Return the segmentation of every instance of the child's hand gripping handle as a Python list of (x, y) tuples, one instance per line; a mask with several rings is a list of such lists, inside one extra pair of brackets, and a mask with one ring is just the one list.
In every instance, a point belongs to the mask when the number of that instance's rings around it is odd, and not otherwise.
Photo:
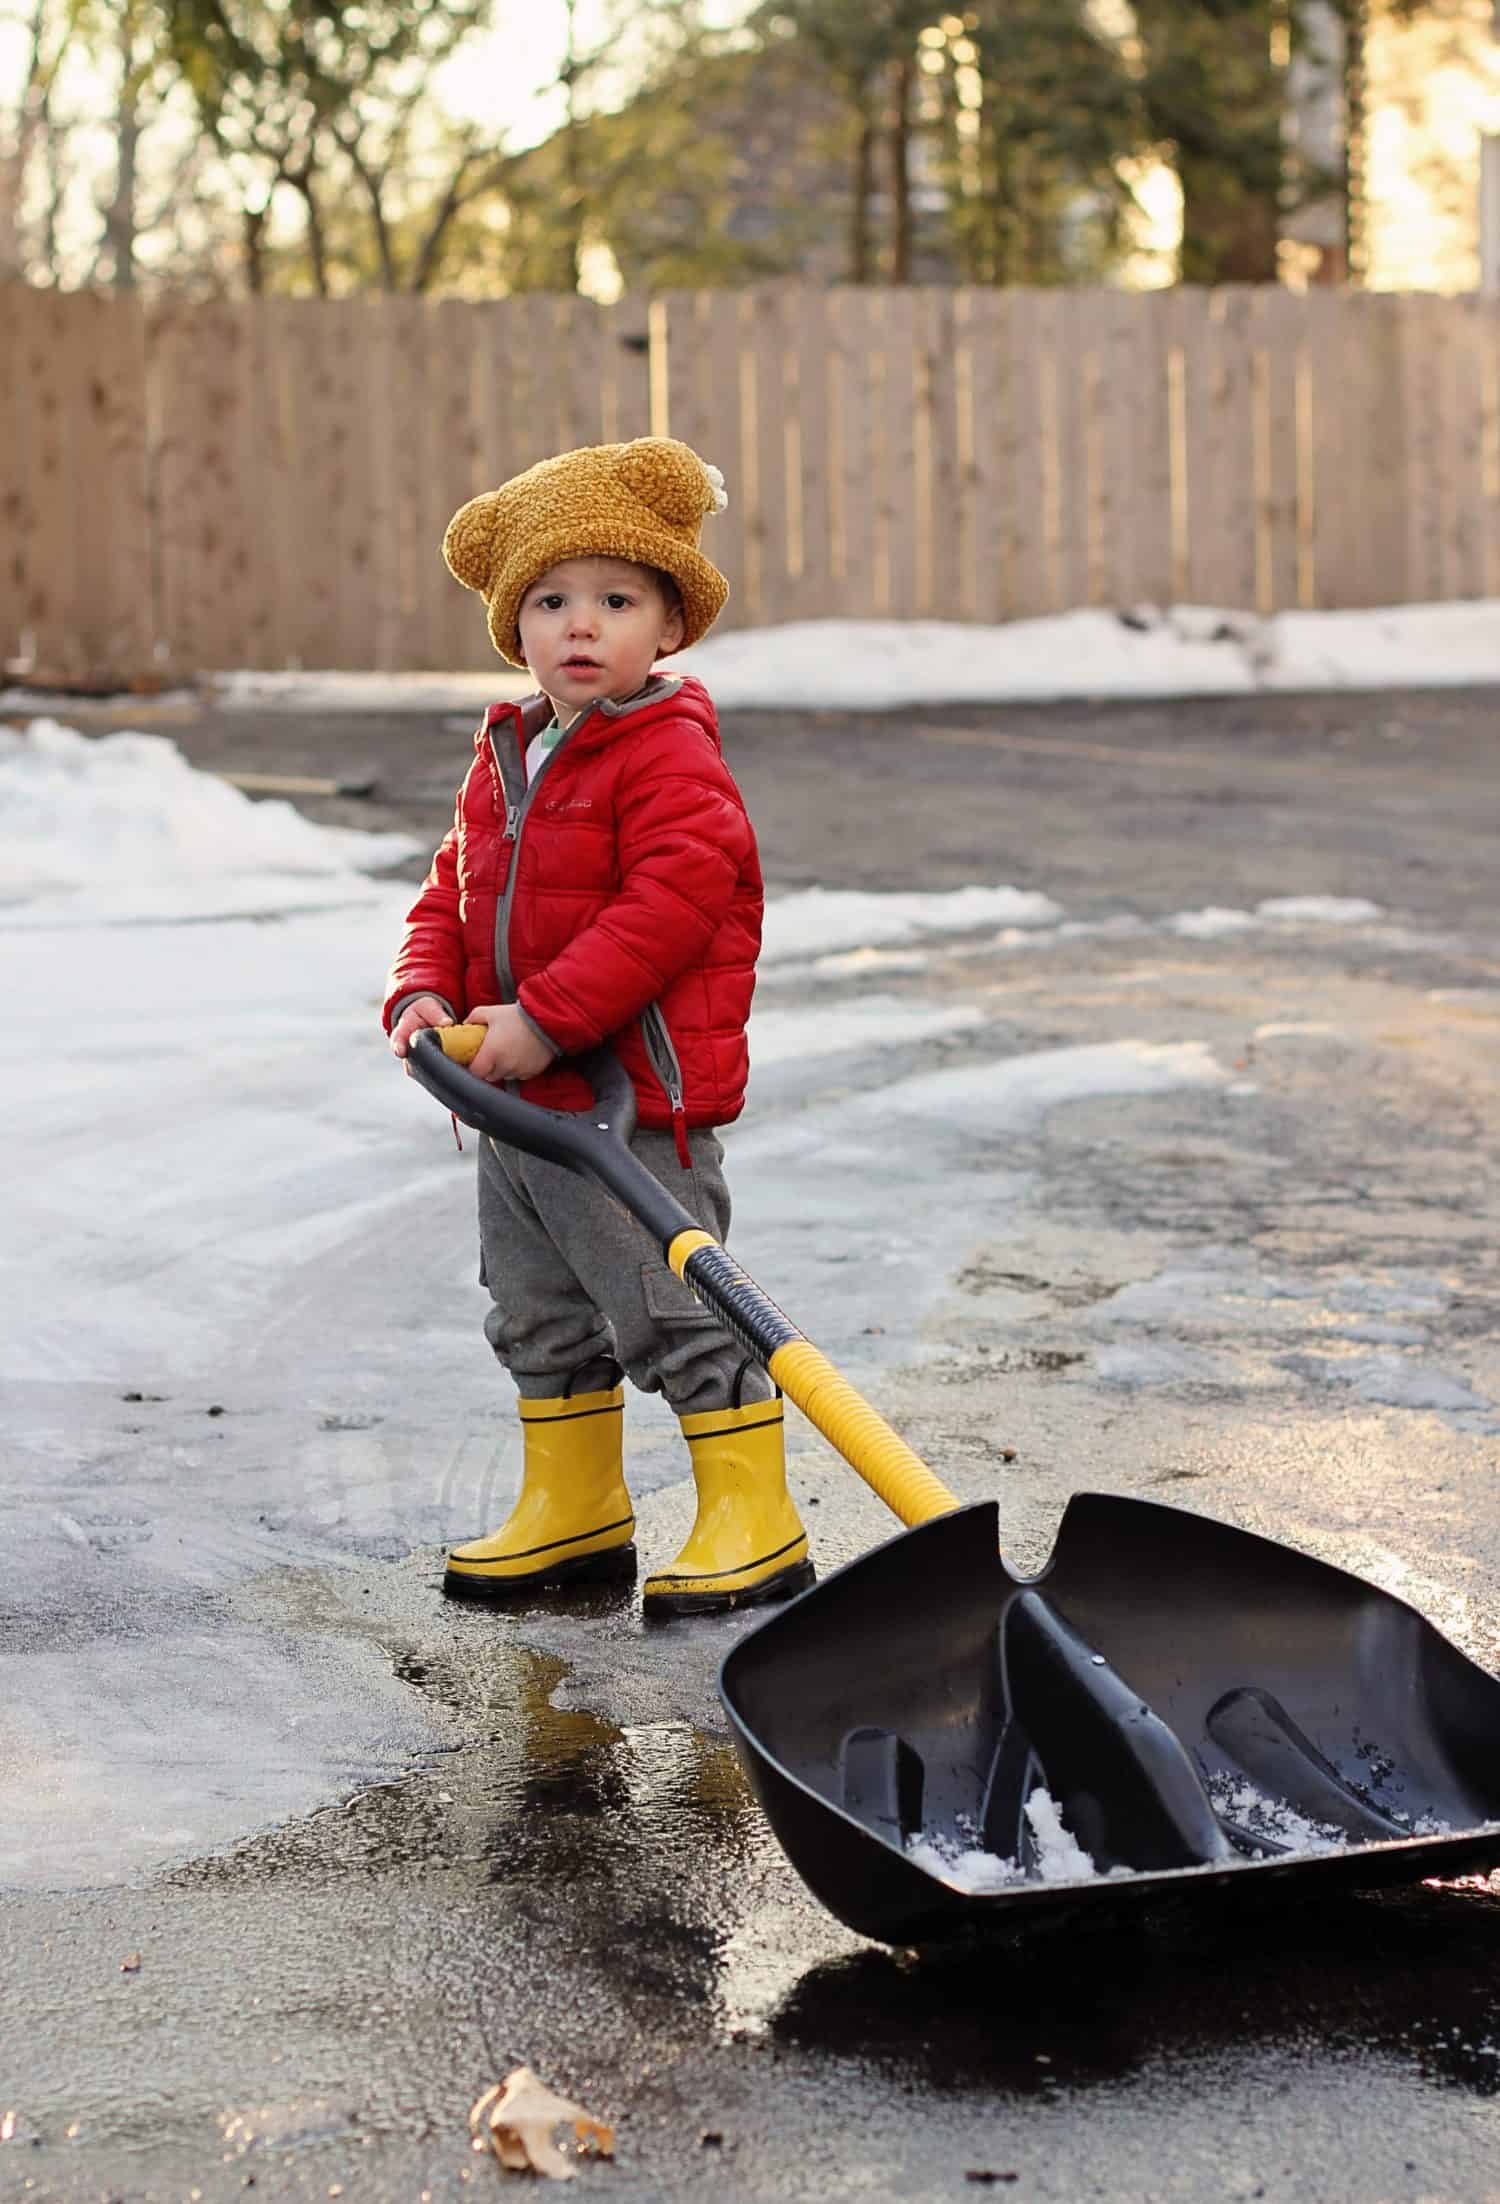
[(478, 1049), (486, 1028), (459, 1026), (426, 1029), (415, 1036), (408, 1061), (414, 1076), (463, 1122), (501, 1141), (599, 1180), (654, 1238), (671, 1267), (769, 1371), (784, 1391), (905, 1524), (914, 1525), (957, 1508), (958, 1500), (697, 1221), (656, 1179), (627, 1146), (635, 1125), (634, 1087), (614, 1053), (604, 1046), (572, 1064), (594, 1087), (594, 1109), (576, 1114), (543, 1109), (476, 1079), (461, 1067)]

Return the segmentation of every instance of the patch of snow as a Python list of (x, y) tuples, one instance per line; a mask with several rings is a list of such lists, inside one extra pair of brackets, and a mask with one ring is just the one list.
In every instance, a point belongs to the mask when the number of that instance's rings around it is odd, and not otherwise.
[(1319, 1823), (1299, 1813), (1286, 1801), (1265, 1792), (1242, 1775), (1219, 1770), (1209, 1777), (1205, 1786), (1216, 1813), (1253, 1837), (1264, 1839), (1270, 1848), (1306, 1856), (1318, 1856), (1346, 1849), (1349, 1839), (1336, 1825)]
[(998, 625), (911, 620), (820, 620), (712, 635), (672, 661), (672, 668), (701, 678), (720, 709), (880, 709), (954, 703), (1083, 697), (1244, 694), (1256, 685), (1245, 651), (1234, 642), (1186, 637), (1166, 624), (1145, 633), (1104, 610), (1088, 609)]
[(1373, 1405), (1450, 1415), (1488, 1412), (1493, 1405), (1461, 1381), (1391, 1354), (1327, 1356), (1305, 1354), (1286, 1357), (1283, 1365), (1301, 1376), (1344, 1387), (1359, 1399)]
[(798, 1009), (760, 1006), (753, 1012), (750, 1028), (751, 1059), (758, 1071), (778, 1063), (790, 1063), (853, 1050), (904, 1046), (983, 1025), (984, 1013), (974, 1006), (921, 1004), (886, 995), (872, 995)]
[(886, 1123), (901, 1117), (922, 1120), (930, 1128), (992, 1135), (1026, 1126), (1064, 1104), (1109, 1096), (1165, 1093), (1181, 1088), (1220, 1086), (1225, 1077), (1207, 1045), (1195, 1041), (1170, 1044), (1130, 1040), (1050, 1050), (925, 1073), (849, 1099), (846, 1112), (849, 1123)]
[(1063, 1823), (1060, 1809), (1048, 1791), (1039, 1787), (1027, 1799), (1025, 1812), (1037, 1852), (1037, 1871), (1042, 1881), (1051, 1884), (1089, 1879), (1098, 1873), (1093, 1858), (1079, 1845)]
[(1488, 685), (1500, 678), (1500, 602), (1479, 600), (1341, 612), (1288, 611), (1267, 621), (1259, 685), (1272, 690), (1381, 689)]
[(926, 970), (931, 962), (930, 954), (919, 950), (884, 950), (871, 947), (861, 947), (814, 958), (806, 969), (819, 977), (856, 978), (877, 972), (913, 974)]
[(1252, 1039), (1257, 1042), (1282, 1038), (1325, 1037), (1337, 1034), (1340, 1029), (1329, 1023), (1318, 1021), (1269, 1022), (1254, 1029)]
[(1100, 1383), (1131, 1390), (1178, 1385), (1211, 1385), (1221, 1389), (1229, 1385), (1238, 1389), (1242, 1381), (1226, 1372), (1217, 1360), (1199, 1349), (1177, 1345), (1154, 1343), (1140, 1346), (1113, 1344), (1100, 1350), (1094, 1360), (1094, 1373)]
[(1058, 1804), (1045, 1788), (1037, 1787), (1026, 1800), (1025, 1811), (1036, 1859), (1034, 1877), (1013, 1858), (1007, 1859), (964, 1841), (964, 1831), (957, 1835), (941, 1830), (926, 1830), (906, 1841), (907, 1858), (936, 1878), (968, 1894), (983, 1895), (1018, 1888), (1034, 1880), (1049, 1884), (1076, 1883), (1098, 1878), (1099, 1872), (1092, 1857), (1080, 1847), (1065, 1825)]
[(284, 801), (255, 802), (216, 776), (192, 769), (175, 743), (160, 735), (123, 732), (92, 739), (51, 720), (36, 720), (22, 733), (0, 728), (0, 808), (7, 830), (0, 844), (0, 905), (10, 926), (73, 926), (272, 913), (378, 899), (383, 891), (363, 875), (412, 855), (418, 845), (406, 834), (377, 835), (316, 825)]
[(958, 934), (991, 925), (1045, 927), (1061, 917), (1060, 908), (1045, 895), (1012, 887), (972, 885), (958, 890), (879, 894), (850, 890), (806, 889), (772, 900), (766, 907), (762, 949), (762, 967), (814, 952), (825, 956), (835, 951), (876, 949), (930, 935)]
[(1185, 938), (1210, 939), (1252, 930), (1257, 922), (1255, 916), (1247, 911), (1225, 907), (1209, 906), (1198, 910), (1175, 914), (1164, 922), (1166, 930)]
[(465, 711), (476, 720), (490, 702), (518, 701), (537, 692), (533, 677), (506, 664), (497, 657), (494, 669), (482, 672), (234, 671), (208, 676), (205, 684), (219, 708), (230, 710), (382, 714)]
[(968, 1894), (984, 1895), (1024, 1885), (1028, 1877), (1013, 1859), (1005, 1859), (977, 1847), (965, 1847), (941, 1832), (926, 1833), (908, 1840), (905, 1849), (912, 1862), (928, 1874)]
[(1271, 922), (1312, 923), (1339, 926), (1367, 923), (1383, 916), (1381, 906), (1362, 898), (1305, 895), (1266, 899), (1256, 905), (1256, 916)]

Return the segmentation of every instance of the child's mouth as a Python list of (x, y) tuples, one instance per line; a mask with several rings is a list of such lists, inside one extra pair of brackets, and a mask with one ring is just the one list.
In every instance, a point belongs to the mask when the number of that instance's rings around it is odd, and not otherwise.
[(576, 673), (594, 673), (600, 670), (599, 663), (589, 658), (575, 656), (563, 661), (564, 670)]

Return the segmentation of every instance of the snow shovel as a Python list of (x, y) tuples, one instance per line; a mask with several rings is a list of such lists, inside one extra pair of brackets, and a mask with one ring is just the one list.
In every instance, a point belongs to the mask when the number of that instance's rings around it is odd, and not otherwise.
[(719, 1685), (750, 1780), (782, 1847), (817, 1898), (855, 1931), (897, 1945), (1017, 1931), (1089, 1909), (1278, 1886), (1297, 1876), (1312, 1890), (1458, 1876), (1500, 1863), (1500, 1685), (1410, 1607), (1351, 1574), (1253, 1534), (1159, 1504), (1090, 1492), (1070, 1499), (1047, 1567), (1032, 1581), (1013, 1576), (1000, 1555), (997, 1502), (964, 1506), (629, 1150), (635, 1094), (608, 1050), (579, 1061), (595, 1095), (593, 1110), (572, 1115), (531, 1106), (464, 1071), (486, 1029), (457, 1026), (420, 1032), (408, 1058), (415, 1077), (465, 1124), (600, 1182), (651, 1235), (667, 1261), (909, 1529), (781, 1608), (729, 1651)]

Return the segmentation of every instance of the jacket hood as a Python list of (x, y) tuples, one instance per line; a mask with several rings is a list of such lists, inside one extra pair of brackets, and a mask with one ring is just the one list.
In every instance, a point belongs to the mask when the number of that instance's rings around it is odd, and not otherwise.
[[(669, 719), (687, 719), (710, 739), (716, 751), (723, 750), (714, 705), (705, 688), (695, 677), (655, 672), (638, 695), (619, 704), (606, 700), (589, 707), (567, 738), (568, 744), (590, 749), (608, 742), (622, 731), (634, 732)], [(494, 729), (509, 720), (523, 748), (552, 717), (552, 706), (544, 694), (489, 706), (475, 740), (478, 749)]]

